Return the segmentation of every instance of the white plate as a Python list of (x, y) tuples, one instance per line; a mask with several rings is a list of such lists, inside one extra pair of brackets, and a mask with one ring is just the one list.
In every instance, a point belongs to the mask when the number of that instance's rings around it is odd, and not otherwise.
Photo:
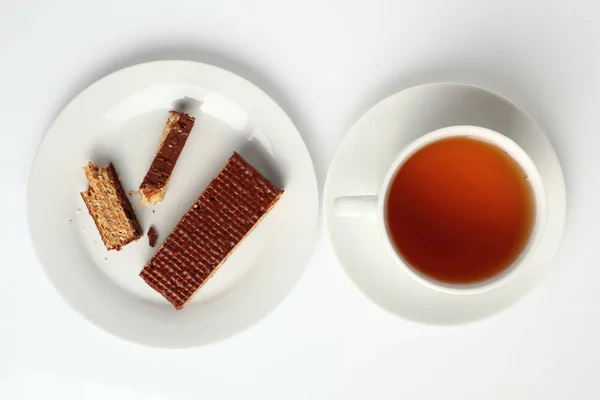
[[(141, 344), (160, 347), (193, 347), (220, 340), (251, 326), (281, 302), (299, 279), (313, 247), (318, 219), (318, 190), (312, 161), (298, 131), (283, 110), (264, 92), (239, 76), (213, 66), (187, 61), (161, 61), (130, 67), (105, 77), (82, 92), (60, 114), (47, 134), (36, 157), (29, 182), (28, 203), (29, 226), (34, 246), (49, 278), (68, 303), (87, 319), (108, 332)], [(196, 118), (196, 123), (173, 173), (164, 201), (155, 207), (143, 207), (136, 196), (129, 197), (145, 233), (151, 224), (157, 228), (160, 244), (235, 150), (286, 192), (280, 201), (187, 306), (179, 313), (137, 275), (155, 252), (145, 236), (118, 252), (106, 250), (79, 194), (88, 187), (82, 168), (90, 160), (99, 165), (113, 161), (126, 192), (137, 190), (154, 156), (169, 109), (181, 107)]]
[[(395, 94), (385, 99), (366, 112), (351, 129), (337, 151), (327, 177), (324, 194), (324, 216), (329, 236), (340, 262), (350, 278), (365, 295), (382, 308), (396, 315), (416, 321), (434, 324), (452, 324), (468, 322), (488, 316), (512, 304), (529, 290), (545, 273), (557, 249), (563, 230), (566, 206), (565, 186), (559, 161), (548, 139), (538, 125), (516, 105), (493, 93), (477, 87), (452, 83), (438, 83), (414, 87)], [(547, 225), (539, 246), (531, 258), (531, 264), (516, 270), (513, 279), (498, 287), (482, 293), (467, 295), (448, 294), (429, 288), (415, 280), (397, 264), (383, 242), (375, 220), (360, 218), (346, 218), (333, 215), (334, 198), (344, 196), (376, 194), (390, 166), (403, 147), (424, 134), (445, 127), (458, 125), (481, 126), (504, 134), (521, 146), (536, 164), (548, 196), (548, 214)]]

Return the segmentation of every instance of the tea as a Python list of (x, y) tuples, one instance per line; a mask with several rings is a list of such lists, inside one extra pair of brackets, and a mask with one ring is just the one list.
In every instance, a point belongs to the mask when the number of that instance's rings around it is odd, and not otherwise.
[(386, 200), (386, 223), (390, 237), (398, 252), (408, 264), (421, 273), (437, 281), (454, 284), (471, 284), (486, 280), (502, 272), (514, 262), (527, 246), (534, 225), (535, 211), (533, 191), (523, 170), (507, 153), (492, 144), (465, 136), (445, 139), (434, 142), (418, 150), (402, 164), (390, 183)]

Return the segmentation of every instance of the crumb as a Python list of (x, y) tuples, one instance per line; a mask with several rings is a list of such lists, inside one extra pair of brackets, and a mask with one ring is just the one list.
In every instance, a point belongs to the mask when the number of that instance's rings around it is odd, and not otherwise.
[(137, 192), (139, 191), (129, 191), (129, 195), (132, 196), (139, 193)]
[(155, 213), (155, 210), (152, 210), (152, 213)]
[(154, 227), (155, 226), (151, 226), (148, 231), (147, 236), (148, 234), (149, 244), (151, 247), (155, 247), (158, 238), (158, 234)]
[(69, 225), (73, 224), (72, 223), (72, 219), (69, 219)]
[(81, 210), (79, 209), (78, 210), (77, 208), (76, 213), (78, 216), (81, 212)]
[(107, 260), (106, 256), (105, 259), (104, 257), (105, 261)]

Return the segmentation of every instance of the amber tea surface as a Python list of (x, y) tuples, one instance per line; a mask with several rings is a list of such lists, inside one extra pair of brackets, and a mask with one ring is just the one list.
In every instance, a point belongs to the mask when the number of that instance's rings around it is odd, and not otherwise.
[(386, 218), (387, 228), (393, 243), (404, 260), (421, 273), (441, 282), (456, 284), (471, 284), (486, 280), (502, 272), (516, 260), (528, 244), (535, 218), (535, 208), (533, 191), (522, 168), (503, 150), (486, 142), (466, 137), (456, 137), (436, 141), (420, 149), (403, 163), (390, 183), (386, 200)]

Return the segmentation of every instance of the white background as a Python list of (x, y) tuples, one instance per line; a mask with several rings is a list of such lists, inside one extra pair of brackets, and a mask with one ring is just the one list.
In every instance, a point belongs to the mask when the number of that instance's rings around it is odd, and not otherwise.
[[(600, 1), (529, 0), (261, 1), (186, 1), (120, 0), (90, 1), (0, 0), (0, 97), (2, 192), (0, 201), (0, 383), (1, 399), (177, 399), (181, 398), (340, 399), (600, 399), (600, 210), (600, 23)], [(46, 130), (66, 103), (85, 87), (106, 74), (134, 63), (169, 58), (205, 61), (227, 68), (258, 84), (286, 109), (304, 136), (314, 159), (321, 188), (330, 160), (348, 128), (372, 104), (395, 91), (418, 83), (453, 80), (481, 85), (508, 97), (529, 112), (549, 135), (563, 165), (568, 193), (568, 214), (564, 239), (550, 274), (531, 293), (507, 311), (481, 322), (459, 327), (429, 327), (406, 322), (381, 311), (358, 293), (343, 273), (321, 229), (314, 255), (297, 287), (279, 308), (254, 328), (227, 341), (197, 350), (169, 351), (149, 349), (123, 342), (93, 327), (69, 309), (46, 280), (28, 239), (25, 211), (27, 179), (32, 159)]]

